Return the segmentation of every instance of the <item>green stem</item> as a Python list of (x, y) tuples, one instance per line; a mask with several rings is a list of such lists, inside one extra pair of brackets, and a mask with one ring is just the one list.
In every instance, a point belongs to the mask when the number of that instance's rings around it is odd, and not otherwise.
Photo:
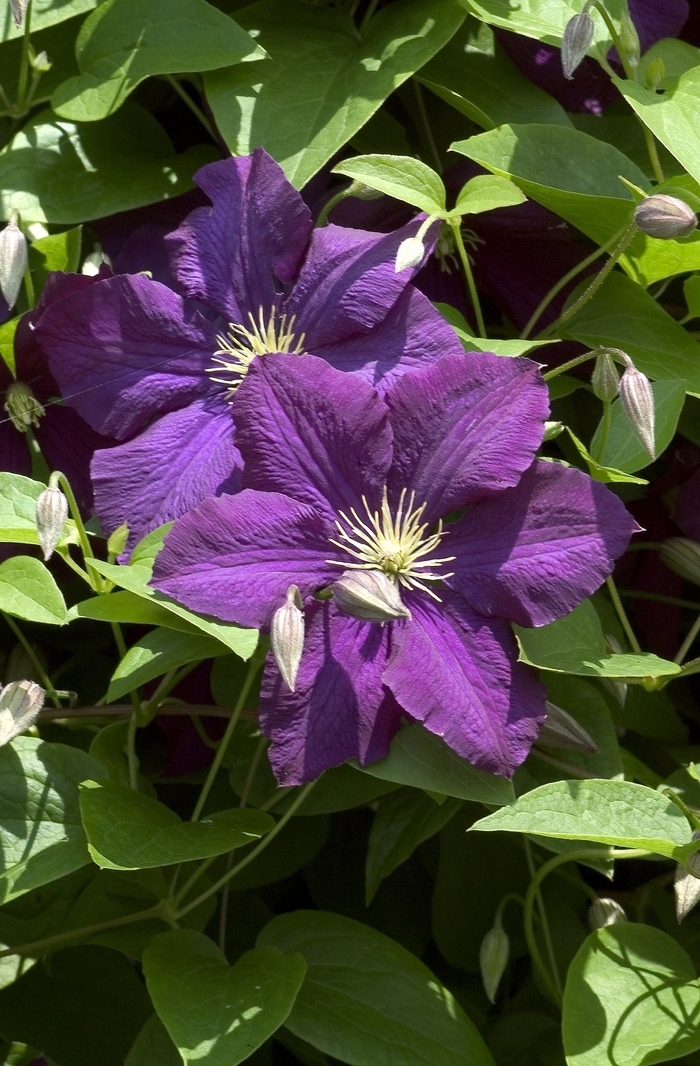
[(148, 700), (143, 702), (143, 707), (144, 715), (150, 718), (158, 708), (159, 704), (169, 695), (174, 688), (200, 664), (202, 660), (197, 660), (182, 667), (178, 670), (172, 670), (167, 672), (163, 677), (152, 697)]
[(518, 902), (522, 907), (526, 903), (523, 897), (515, 893), (510, 892), (503, 896), (499, 903), (494, 919), (494, 927), (498, 928), (502, 928), (503, 915), (505, 908), (509, 902)]
[(428, 152), (432, 159), (432, 165), (439, 175), (442, 173), (442, 164), (432, 132), (428, 115), (420, 83), (414, 77), (412, 80), (417, 106), (418, 126), (424, 138)]
[(165, 74), (164, 77), (199, 121), (214, 142), (217, 142), (217, 138), (207, 118), (204, 113), (184, 89), (176, 78), (169, 74)]
[(639, 599), (668, 604), (695, 611), (700, 611), (700, 603), (677, 598), (656, 593), (624, 589), (618, 593), (623, 597), (631, 599)]
[(546, 372), (543, 376), (543, 381), (548, 381), (562, 374), (571, 369), (597, 357), (597, 351), (591, 350), (570, 360), (558, 367)]
[(479, 336), (483, 338), (487, 336), (477, 290), (463, 239), (459, 220), (450, 220), (450, 224), (464, 271), (469, 295), (475, 314)]
[[(76, 525), (84, 561), (95, 558), (82, 518), (77, 502), (68, 478), (60, 471), (53, 471), (48, 484), (55, 486), (59, 483), (67, 499), (72, 517)], [(97, 592), (103, 591), (103, 582), (100, 576), (96, 574), (91, 581), (92, 588)]]
[(35, 298), (35, 292), (31, 272), (28, 265), (25, 270), (23, 278), (28, 307), (31, 311), (35, 306), (36, 301)]
[(360, 34), (364, 36), (375, 13), (379, 2), (379, 0), (370, 0), (370, 1), (361, 22), (359, 29)]
[(695, 674), (700, 673), (700, 658), (696, 658), (684, 664), (679, 673), (668, 678), (666, 685), (672, 681)]
[(130, 717), (128, 724), (127, 737), (127, 755), (129, 774), (130, 787), (136, 791), (138, 788), (138, 775), (139, 763), (135, 749), (135, 740), (137, 725), (136, 708)]
[(652, 167), (656, 180), (660, 184), (666, 180), (662, 169), (654, 136), (650, 130), (639, 116), (636, 116), (643, 131), (645, 142)]
[(641, 654), (642, 650), (626, 613), (619, 594), (613, 579), (610, 575), (606, 580), (606, 585), (617, 614), (633, 650), (636, 654)]
[(106, 921), (89, 926), (72, 930), (36, 941), (4, 949), (0, 953), (0, 958), (18, 955), (32, 955), (42, 951), (47, 948), (53, 948), (72, 940), (90, 936), (105, 930), (153, 918), (164, 918), (160, 905), (146, 910)]
[(603, 401), (603, 415), (601, 421), (601, 430), (600, 439), (596, 448), (593, 458), (597, 461), (602, 463), (603, 456), (608, 439), (612, 423), (611, 401)]
[(19, 76), (16, 106), (16, 114), (20, 116), (25, 113), (25, 100), (29, 67), (29, 51), (31, 28), (32, 4), (32, 0), (29, 0), (25, 15), (25, 20), (23, 42)]
[[(129, 693), (133, 709), (129, 724), (127, 755), (129, 763), (130, 781), (135, 782), (137, 779), (135, 775), (138, 769), (138, 763), (133, 745), (135, 741), (135, 730), (139, 722), (146, 724), (143, 710), (138, 692), (134, 690)], [(119, 623), (111, 621), (110, 625), (121, 661), (126, 657), (127, 649)], [(136, 764), (136, 771), (132, 771), (132, 766)], [(135, 788), (137, 784), (133, 783), (131, 787)]]
[[(36, 671), (47, 694), (54, 690), (54, 685), (35, 652), (30, 643), (12, 617), (3, 611), (1, 613), (4, 620), (8, 626), (12, 631), (27, 653)], [(61, 708), (60, 700), (53, 694), (51, 697), (55, 707)]]
[[(546, 986), (550, 991), (554, 991), (554, 1001), (561, 1006), (562, 992), (561, 983), (543, 898), (539, 889), (539, 882), (537, 882), (534, 893), (530, 894), (529, 889), (525, 899), (524, 918), (526, 937), (533, 961), (545, 981)], [(545, 967), (537, 946), (534, 934), (533, 907), (536, 899), (541, 924), (551, 968), (551, 972)], [(535, 868), (531, 845), (528, 839), (524, 836), (523, 841), (532, 884), (536, 879), (537, 873)], [(532, 938), (532, 945), (528, 934), (528, 921), (531, 928)], [(533, 945), (536, 950), (535, 954), (532, 950)]]
[(351, 195), (349, 187), (342, 190), (330, 198), (320, 211), (315, 224), (316, 229), (325, 225), (331, 212), (336, 205)]
[(680, 665), (682, 663), (700, 631), (700, 615), (699, 615), (692, 627), (674, 659), (674, 662)]

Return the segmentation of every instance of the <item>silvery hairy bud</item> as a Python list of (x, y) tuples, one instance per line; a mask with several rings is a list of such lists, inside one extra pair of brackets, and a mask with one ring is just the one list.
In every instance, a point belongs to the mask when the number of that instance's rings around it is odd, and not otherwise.
[(411, 617), (410, 612), (402, 603), (398, 587), (383, 571), (373, 570), (347, 570), (332, 585), (333, 600), (343, 614), (365, 621), (384, 622)]
[(690, 206), (681, 199), (664, 194), (654, 194), (642, 200), (635, 210), (634, 218), (640, 230), (649, 236), (660, 239), (675, 239), (689, 236), (697, 227), (697, 216)]
[[(688, 858), (687, 863), (688, 870), (684, 865), (679, 863), (676, 868), (674, 880), (674, 890), (677, 920), (679, 925), (700, 900), (700, 853), (695, 853)], [(700, 840), (700, 832), (695, 831), (693, 835), (693, 840)]]
[(127, 544), (130, 530), (127, 522), (124, 522), (112, 532), (107, 542), (107, 550), (109, 555), (117, 557), (123, 553)]
[(397, 251), (395, 263), (395, 274), (410, 268), (418, 266), (422, 263), (425, 253), (425, 247), (422, 241), (419, 237), (410, 237), (401, 242)]
[(591, 931), (617, 924), (625, 923), (629, 920), (624, 910), (618, 902), (610, 898), (599, 898), (590, 907), (588, 913), (588, 920)]
[(272, 619), (270, 635), (271, 649), (277, 666), (287, 687), (293, 692), (303, 651), (305, 630), (300, 593), (296, 585), (292, 585), (288, 588), (285, 605), (275, 611)]
[(590, 736), (569, 713), (549, 701), (546, 701), (547, 716), (541, 728), (536, 743), (563, 749), (586, 753), (597, 753), (598, 749), (594, 741)]
[(25, 16), (29, 0), (10, 0), (10, 5), (15, 24), (18, 28), (21, 26)]
[(561, 50), (561, 59), (564, 76), (569, 80), (573, 80), (573, 74), (584, 58), (592, 42), (595, 28), (592, 17), (586, 12), (572, 16), (567, 24), (563, 36)]
[[(617, 681), (611, 678), (599, 678), (602, 684), (615, 698), (622, 708), (624, 707), (626, 700), (628, 688), (627, 684), (621, 681)], [(606, 650), (608, 654), (623, 654), (623, 649), (620, 643), (615, 636), (609, 633), (605, 633), (604, 636)]]
[(494, 1003), (498, 988), (509, 958), (509, 938), (501, 926), (497, 924), (485, 935), (480, 948), (479, 959), (482, 981), (489, 1002)]
[(595, 396), (604, 403), (610, 403), (617, 396), (619, 389), (619, 376), (613, 359), (608, 349), (602, 349), (597, 355), (593, 372), (591, 378), (591, 385)]
[(666, 76), (666, 70), (664, 61), (660, 56), (648, 63), (645, 74), (646, 87), (654, 92), (664, 80)]
[(347, 195), (364, 200), (371, 200), (380, 198), (385, 194), (357, 180), (353, 180), (347, 191)]
[(28, 250), (27, 241), (18, 224), (19, 216), (18, 211), (13, 211), (7, 224), (0, 234), (0, 291), (11, 310), (16, 303), (27, 265), (28, 259)]
[(15, 737), (29, 729), (36, 721), (43, 706), (45, 695), (44, 691), (36, 682), (25, 680), (19, 680), (5, 686), (0, 693), (0, 746), (4, 746)]
[(624, 356), (626, 368), (620, 381), (620, 400), (628, 422), (642, 445), (652, 458), (655, 458), (655, 409), (653, 392), (648, 378), (636, 368), (629, 356)]
[(36, 524), (40, 544), (46, 562), (51, 557), (63, 531), (68, 515), (68, 501), (61, 489), (56, 486), (50, 485), (38, 497), (36, 505)]
[(660, 558), (669, 569), (683, 578), (695, 584), (700, 585), (700, 544), (688, 538), (680, 537), (672, 537), (663, 542), (658, 552)]

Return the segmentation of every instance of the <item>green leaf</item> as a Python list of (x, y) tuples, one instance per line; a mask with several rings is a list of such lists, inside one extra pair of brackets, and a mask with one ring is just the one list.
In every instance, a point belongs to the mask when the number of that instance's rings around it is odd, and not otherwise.
[(339, 11), (294, 0), (266, 0), (235, 11), (237, 20), (266, 50), (273, 58), (205, 74), (205, 91), (218, 128), (234, 155), (244, 155), (260, 144), (282, 165), (289, 180), (300, 189), (378, 110), (385, 99), (445, 44), (464, 21), (465, 11), (457, 0), (406, 0), (398, 7), (386, 6), (373, 18), (365, 35), (361, 37), (351, 19)]
[(182, 1066), (182, 1059), (176, 1047), (158, 1016), (154, 1013), (141, 1029), (124, 1062), (124, 1066)]
[[(36, 501), (46, 485), (22, 475), (2, 471), (0, 475), (0, 543), (15, 543), (39, 545), (39, 541), (36, 526)], [(79, 540), (75, 523), (69, 519), (57, 544), (57, 551), (65, 548), (70, 544), (77, 544)]]
[(129, 726), (129, 721), (117, 721), (109, 724), (100, 729), (94, 736), (89, 749), (90, 755), (102, 765), (108, 776), (109, 780), (126, 786), (130, 786), (130, 777), (128, 763), (126, 755)]
[(177, 156), (163, 128), (148, 112), (129, 102), (119, 113), (99, 123), (76, 123), (60, 119), (47, 109), (36, 115), (14, 137), (0, 155), (0, 213), (6, 220), (16, 208), (25, 222), (75, 224), (174, 197), (191, 188), (193, 172), (214, 157), (213, 150), (199, 145)]
[(700, 318), (700, 275), (693, 275), (685, 280), (683, 284), (683, 293), (687, 306), (689, 315), (693, 318)]
[(17, 328), (22, 317), (19, 316), (8, 320), (0, 325), (0, 354), (3, 360), (14, 376), (15, 370), (14, 341)]
[(566, 616), (548, 625), (536, 628), (513, 626), (520, 648), (520, 660), (543, 669), (580, 675), (623, 678), (630, 681), (650, 676), (666, 676), (678, 673), (678, 666), (651, 653), (607, 655), (602, 627), (596, 611), (590, 601), (586, 600)]
[(617, 736), (607, 701), (600, 688), (594, 684), (579, 677), (551, 673), (547, 678), (548, 699), (569, 713), (589, 734), (598, 748), (597, 753), (583, 753), (561, 749), (560, 756), (567, 762), (601, 778), (623, 777), (623, 768)]
[(552, 123), (566, 126), (571, 124), (569, 117), (557, 101), (526, 78), (504, 52), (489, 28), (470, 19), (464, 25), (436, 56), (420, 69), (416, 76), (419, 81), (437, 95), (486, 130), (508, 123)]
[(71, 273), (78, 272), (80, 264), (81, 238), (81, 226), (60, 233), (47, 236), (34, 241), (29, 248), (29, 265), (37, 298), (42, 292), (49, 272), (56, 271)]
[(697, 125), (697, 101), (700, 94), (700, 66), (696, 66), (681, 75), (676, 86), (661, 94), (652, 91), (635, 82), (614, 78), (613, 82), (642, 121), (682, 165), (696, 181), (700, 181), (700, 138)]
[(592, 348), (600, 346), (612, 346), (625, 350), (640, 371), (653, 379), (682, 381), (689, 392), (700, 396), (700, 345), (660, 307), (649, 293), (619, 272), (612, 272), (598, 290), (562, 328), (562, 335), (566, 338), (578, 340)]
[(152, 75), (210, 70), (231, 65), (242, 61), (263, 58), (265, 52), (233, 20), (204, 0), (106, 0), (84, 22), (75, 45), (81, 75), (62, 83), (53, 94), (52, 106), (60, 116), (77, 121), (92, 121), (104, 118), (116, 111), (141, 81)]
[[(77, 63), (75, 57), (75, 41), (83, 19), (78, 15), (50, 28), (36, 32), (32, 29), (31, 43), (37, 54), (45, 50), (50, 56), (52, 65), (50, 70), (42, 74), (32, 105), (47, 104), (54, 90), (61, 82), (78, 73)], [(0, 68), (3, 72), (2, 84), (12, 86), (18, 84), (23, 46), (22, 35), (0, 45)], [(5, 0), (0, 0), (0, 11), (4, 10)], [(32, 28), (35, 20), (32, 16)]]
[(691, 1054), (700, 1047), (700, 1031), (696, 1022), (700, 1012), (700, 987), (692, 959), (673, 938), (661, 930), (647, 925), (627, 923), (597, 930), (587, 938), (574, 959), (568, 973), (564, 996), (562, 1028), (568, 1066), (607, 1066), (610, 1062), (622, 1066), (651, 1066)]
[(229, 648), (218, 640), (202, 633), (175, 633), (171, 629), (157, 628), (138, 640), (128, 651), (117, 667), (112, 676), (106, 698), (108, 703), (113, 702), (151, 680), (185, 664), (229, 653)]
[(143, 793), (106, 781), (88, 781), (80, 792), (80, 808), (91, 854), (99, 866), (111, 869), (142, 869), (216, 856), (249, 843), (270, 831), (276, 823), (270, 815), (251, 809), (236, 809), (217, 812), (197, 822), (184, 822), (169, 808)]
[(335, 166), (332, 172), (343, 174), (385, 194), (412, 205), (430, 215), (444, 212), (446, 207), (446, 194), (442, 179), (429, 166), (417, 159), (406, 156), (378, 155), (354, 156)]
[(155, 1008), (185, 1062), (206, 1066), (235, 1066), (249, 1057), (287, 1018), (304, 979), (306, 965), (301, 954), (285, 954), (273, 947), (257, 947), (245, 953), (230, 968), (224, 955), (208, 937), (191, 930), (178, 930), (158, 935), (144, 953), (144, 975)]
[(286, 1025), (294, 1034), (330, 1055), (357, 1066), (493, 1066), (493, 1060), (476, 1028), (452, 996), (424, 964), (397, 943), (376, 930), (338, 914), (319, 911), (298, 911), (277, 916), (263, 929), (258, 938), (259, 946), (273, 945), (286, 952), (299, 952), (306, 960), (309, 969)]
[(28, 556), (17, 556), (0, 563), (0, 610), (24, 619), (30, 621), (52, 624), (65, 624), (67, 620), (67, 610), (63, 596), (51, 573), (43, 563), (36, 559)]
[(155, 603), (134, 593), (124, 590), (93, 597), (77, 604), (69, 610), (69, 621), (81, 618), (160, 626), (188, 633), (201, 632), (198, 628)]
[(0, 874), (0, 902), (6, 902), (79, 868), (90, 861), (78, 806), (78, 785), (82, 780), (103, 773), (100, 764), (79, 749), (22, 736), (0, 750), (0, 808), (4, 812), (0, 827), (0, 840), (2, 868)]
[[(542, 41), (560, 46), (566, 24), (574, 12), (559, 0), (520, 0), (516, 5), (509, 0), (463, 0), (466, 7), (489, 24)], [(612, 43), (607, 25), (600, 14), (594, 8), (589, 11), (594, 23), (593, 45), (589, 51), (606, 57)], [(621, 6), (620, 0), (608, 0), (605, 9), (619, 33)]]
[(401, 730), (393, 739), (389, 754), (386, 758), (362, 767), (363, 772), (382, 779), (458, 798), (499, 805), (512, 802), (514, 795), (511, 782), (507, 779), (490, 774), (476, 768), (452, 751), (442, 739), (418, 724), (412, 724)]
[[(364, 806), (379, 797), (398, 789), (397, 785), (363, 773), (346, 763), (326, 770), (319, 779), (305, 801), (297, 810), (296, 816), (310, 816), (348, 810), (354, 807)], [(284, 813), (294, 801), (301, 788), (295, 788), (288, 791), (285, 795), (275, 806), (275, 813)], [(236, 775), (231, 774), (231, 784), (239, 795), (245, 783), (240, 767)]]
[[(31, 27), (33, 31), (48, 27), (91, 10), (96, 7), (99, 0), (33, 0)], [(0, 40), (5, 41), (18, 37), (22, 37), (24, 33), (24, 26), (16, 27), (11, 11), (10, 0), (0, 0)]]
[[(497, 355), (505, 357), (517, 357), (528, 353), (544, 345), (559, 342), (550, 340), (540, 341), (529, 339), (525, 340), (517, 339), (482, 338), (474, 336), (464, 316), (456, 309), (449, 304), (437, 302), (433, 304), (452, 327), (463, 345), (465, 351), (475, 351), (492, 352)], [(579, 388), (583, 383), (577, 380), (576, 384)], [(552, 382), (556, 382), (562, 379), (556, 378)]]
[(569, 427), (566, 427), (570, 437), (577, 450), (587, 465), (592, 478), (603, 483), (620, 482), (624, 483), (649, 484), (645, 479), (636, 477), (621, 470), (606, 466), (596, 460), (582, 442)]
[(495, 175), (478, 175), (467, 182), (462, 188), (457, 198), (454, 211), (463, 215), (479, 214), (499, 208), (517, 205), (524, 202), (526, 198), (513, 182)]
[(462, 805), (462, 800), (448, 799), (439, 805), (429, 796), (419, 790), (402, 788), (381, 799), (378, 805), (369, 838), (366, 865), (366, 898), (368, 906), (382, 881), (411, 856), (418, 845), (440, 831)]
[(529, 833), (561, 839), (591, 841), (614, 846), (640, 848), (671, 857), (676, 848), (691, 841), (691, 830), (685, 817), (677, 806), (660, 793), (644, 786), (624, 781), (554, 781), (524, 794), (512, 805), (501, 809), (473, 824), (472, 830)]
[[(602, 462), (605, 466), (632, 472), (643, 469), (653, 461), (645, 449), (641, 446), (626, 417), (619, 400), (612, 405), (612, 419), (609, 433), (603, 453)], [(658, 381), (652, 383), (655, 409), (655, 434), (656, 454), (660, 455), (670, 443), (675, 433), (685, 397), (685, 389), (683, 383), (676, 381)], [(599, 426), (593, 438), (591, 447), (595, 452), (601, 435), (601, 426)]]

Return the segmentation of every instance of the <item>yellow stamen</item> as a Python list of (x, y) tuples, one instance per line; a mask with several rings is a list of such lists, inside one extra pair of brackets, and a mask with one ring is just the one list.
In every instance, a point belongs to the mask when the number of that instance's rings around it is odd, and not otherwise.
[(249, 311), (250, 328), (231, 322), (227, 333), (216, 335), (220, 346), (213, 354), (214, 366), (207, 368), (207, 373), (225, 375), (211, 378), (216, 382), (227, 386), (227, 400), (231, 403), (236, 391), (255, 358), (260, 355), (279, 352), (302, 355), (306, 353), (304, 349), (305, 333), (296, 339), (294, 333), (295, 315), (289, 318), (284, 314), (279, 315), (273, 307), (266, 324), (263, 309), (259, 308), (258, 322)]

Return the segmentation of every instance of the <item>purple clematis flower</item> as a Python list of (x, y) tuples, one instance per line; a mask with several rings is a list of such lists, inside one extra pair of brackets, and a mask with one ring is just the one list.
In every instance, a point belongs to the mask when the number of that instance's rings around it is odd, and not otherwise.
[[(293, 359), (283, 354), (257, 361), (239, 391), (234, 411), (239, 445), (245, 462), (242, 493), (210, 499), (174, 524), (156, 561), (153, 585), (190, 608), (245, 626), (268, 627), (291, 585), (298, 586), (306, 608), (306, 637), (295, 690), (290, 691), (270, 658), (262, 684), (261, 725), (272, 741), (270, 756), (278, 780), (297, 785), (354, 756), (362, 765), (383, 757), (403, 718), (420, 721), (476, 766), (508, 776), (526, 756), (544, 716), (545, 691), (534, 670), (518, 662), (516, 643), (507, 621), (536, 627), (564, 615), (601, 584), (637, 526), (617, 497), (580, 471), (535, 459), (548, 409), (547, 391), (536, 364), (526, 359), (501, 359), (488, 353), (450, 355), (393, 382), (383, 397), (365, 381), (351, 380), (317, 358)], [(314, 598), (344, 572), (377, 571), (393, 583), (411, 617), (383, 625), (343, 615), (334, 603)]]
[(700, 543), (700, 470), (698, 470), (681, 487), (678, 494), (675, 507), (674, 518), (684, 535)]
[(204, 167), (195, 178), (212, 203), (196, 209), (168, 239), (172, 272), (183, 295), (144, 275), (118, 275), (71, 294), (49, 307), (38, 323), (37, 336), (47, 352), (64, 397), (97, 430), (124, 442), (95, 456), (92, 467), (97, 512), (107, 533), (128, 518), (132, 544), (149, 530), (188, 511), (206, 496), (239, 491), (242, 465), (232, 432), (231, 403), (239, 384), (258, 355), (277, 352), (314, 353), (338, 367), (384, 386), (404, 370), (458, 348), (456, 337), (427, 299), (409, 284), (413, 271), (394, 272), (397, 245), (418, 228), (419, 220), (388, 236), (332, 226), (313, 230), (309, 209), (270, 156), (258, 148), (250, 157), (223, 160)]

